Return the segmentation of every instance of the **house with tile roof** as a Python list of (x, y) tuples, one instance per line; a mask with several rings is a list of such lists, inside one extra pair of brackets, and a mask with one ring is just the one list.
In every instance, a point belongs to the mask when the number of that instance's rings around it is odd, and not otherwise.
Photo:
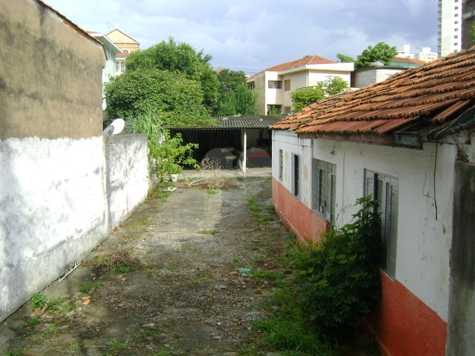
[(396, 56), (386, 64), (379, 62), (369, 67), (355, 70), (352, 79), (352, 88), (362, 88), (385, 80), (392, 76), (408, 69), (415, 68), (425, 64), (427, 62), (414, 58), (400, 57)]
[(276, 210), (284, 222), (301, 240), (318, 242), (330, 226), (340, 227), (352, 221), (356, 200), (364, 196), (371, 196), (378, 201), (381, 216), (385, 264), (381, 266), (382, 300), (371, 327), (375, 333), (384, 355), (403, 356), (473, 355), (475, 348), (475, 260), (474, 252), (475, 210), (475, 48), (391, 76), (384, 81), (359, 90), (338, 95), (313, 104), (273, 125), (273, 200)]
[(306, 56), (297, 60), (273, 66), (258, 73), (248, 78), (248, 85), (256, 92), (257, 110), (260, 115), (275, 115), (288, 114), (292, 109), (292, 92), (300, 88), (314, 86), (335, 77), (339, 77), (345, 80), (350, 87), (351, 81), (351, 74), (354, 70), (354, 63), (340, 63), (318, 56), (314, 55), (312, 56)]

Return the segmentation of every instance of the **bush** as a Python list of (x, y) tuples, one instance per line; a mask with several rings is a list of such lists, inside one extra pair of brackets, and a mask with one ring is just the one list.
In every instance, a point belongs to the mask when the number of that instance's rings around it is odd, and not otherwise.
[(320, 101), (326, 97), (336, 95), (344, 91), (349, 87), (346, 81), (339, 77), (335, 77), (330, 79), (315, 86), (302, 88), (298, 89), (292, 93), (292, 98), (294, 109), (296, 112), (300, 111), (310, 104)]
[(197, 51), (192, 47), (185, 43), (176, 43), (172, 38), (167, 41), (163, 41), (147, 49), (133, 53), (127, 59), (127, 72), (140, 71), (154, 69), (162, 71), (168, 71), (173, 74), (178, 73), (188, 79), (193, 81), (200, 87), (203, 98), (203, 103), (208, 113), (212, 115), (216, 110), (220, 94), (219, 89), (220, 84), (216, 73), (210, 65), (211, 56), (205, 54), (201, 51)]
[(203, 104), (203, 94), (199, 83), (186, 78), (181, 74), (151, 69), (147, 70), (129, 72), (111, 81), (106, 87), (106, 97), (108, 105), (107, 112), (109, 118), (115, 118), (120, 117), (128, 119), (150, 113), (160, 115), (163, 125), (171, 125), (190, 126), (197, 125), (210, 120)]
[(150, 163), (152, 171), (160, 181), (166, 181), (171, 174), (177, 174), (181, 172), (183, 166), (188, 166), (197, 167), (197, 162), (192, 157), (192, 152), (199, 146), (195, 144), (184, 144), (180, 135), (172, 136), (169, 131), (163, 128), (161, 116), (149, 113), (132, 118), (130, 121), (131, 128), (134, 133), (144, 134), (148, 140)]
[(381, 259), (380, 222), (379, 217), (375, 210), (375, 203), (368, 199), (362, 199), (358, 202), (359, 210), (354, 216), (354, 222), (343, 227), (339, 230), (328, 232), (320, 244), (294, 257), (294, 266), (298, 271), (296, 280), (301, 306), (306, 313), (310, 323), (327, 336), (337, 338), (357, 326), (362, 317), (366, 316), (375, 308), (380, 296), (380, 283), (379, 270)]

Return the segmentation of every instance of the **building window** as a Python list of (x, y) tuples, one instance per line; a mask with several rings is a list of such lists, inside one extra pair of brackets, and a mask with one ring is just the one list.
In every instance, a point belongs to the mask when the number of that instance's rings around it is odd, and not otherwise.
[(253, 80), (252, 82), (248, 82), (248, 88), (252, 90), (256, 89), (255, 88), (255, 83)]
[(278, 80), (269, 80), (268, 83), (268, 88), (271, 89), (282, 89), (282, 81)]
[(284, 83), (284, 90), (287, 91), (291, 91), (291, 80), (285, 80)]
[(376, 200), (378, 207), (378, 211), (381, 218), (381, 234), (385, 253), (383, 265), (383, 269), (393, 278), (395, 277), (396, 267), (397, 243), (398, 204), (398, 179), (390, 176), (373, 172), (369, 170), (365, 170), (364, 191), (365, 196), (371, 196)]
[(314, 159), (312, 163), (313, 165), (313, 178), (312, 180), (313, 184), (312, 204), (313, 210), (317, 211), (319, 214), (333, 225), (335, 222), (335, 212), (336, 190), (336, 165), (325, 161)]
[(284, 153), (282, 149), (280, 149), (279, 152), (279, 171), (278, 176), (280, 181), (283, 181), (284, 163)]
[(300, 161), (299, 156), (294, 154), (292, 157), (293, 165), (293, 192), (294, 196), (299, 197), (300, 193)]
[(267, 104), (267, 115), (272, 116), (278, 116), (282, 114), (282, 105), (269, 104), (268, 106)]

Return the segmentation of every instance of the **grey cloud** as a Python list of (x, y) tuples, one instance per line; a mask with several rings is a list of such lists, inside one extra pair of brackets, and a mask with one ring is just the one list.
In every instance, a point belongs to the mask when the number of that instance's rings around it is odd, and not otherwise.
[(105, 31), (116, 24), (142, 42), (144, 48), (172, 36), (179, 41), (185, 41), (213, 56), (213, 64), (253, 72), (273, 64), (311, 54), (317, 54), (333, 58), (338, 51), (354, 55), (370, 44), (383, 40), (399, 46), (407, 42), (419, 47), (424, 46), (436, 47), (437, 21), (437, 0), (243, 0), (239, 1), (223, 0), (141, 0), (137, 1), (117, 0), (81, 0), (49, 0), (50, 4), (85, 28), (100, 31)]

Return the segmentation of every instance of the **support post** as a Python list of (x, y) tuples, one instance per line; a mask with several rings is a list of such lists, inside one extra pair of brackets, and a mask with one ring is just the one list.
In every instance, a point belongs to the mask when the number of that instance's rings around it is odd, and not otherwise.
[(246, 174), (247, 172), (247, 132), (245, 128), (243, 131), (243, 166), (242, 164), (243, 173)]

